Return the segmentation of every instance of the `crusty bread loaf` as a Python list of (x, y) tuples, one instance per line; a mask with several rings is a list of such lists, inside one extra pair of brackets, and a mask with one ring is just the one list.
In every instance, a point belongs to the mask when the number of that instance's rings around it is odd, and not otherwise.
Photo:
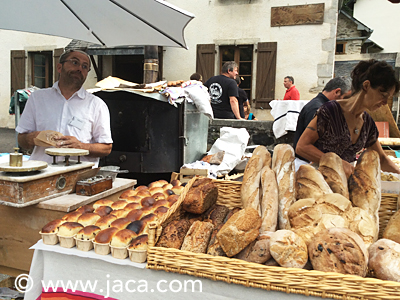
[(185, 198), (183, 201), (182, 206), (183, 210), (191, 213), (200, 214), (204, 213), (208, 209), (213, 205), (214, 205), (217, 199), (218, 195), (218, 188), (212, 183), (212, 179), (208, 178), (200, 178), (195, 181), (190, 189), (187, 193)]
[(112, 238), (110, 244), (113, 247), (126, 247), (130, 244), (133, 239), (137, 237), (137, 234), (134, 232), (128, 229), (121, 229), (123, 230), (119, 230)]
[(78, 233), (82, 228), (85, 228), (82, 225), (76, 222), (65, 222), (59, 226), (58, 234), (59, 236), (68, 237), (72, 237)]
[(108, 244), (111, 242), (112, 238), (119, 230), (120, 229), (113, 227), (112, 227), (99, 231), (94, 240), (94, 242), (101, 244)]
[(374, 275), (379, 279), (400, 282), (400, 244), (388, 239), (381, 239), (376, 242), (370, 246), (369, 251), (369, 269), (373, 271)]
[(97, 226), (93, 225), (90, 225), (85, 227), (78, 232), (76, 236), (76, 239), (89, 241), (93, 239), (94, 239), (98, 232), (100, 232), (101, 229)]
[(320, 172), (310, 165), (306, 164), (307, 165), (301, 165), (298, 170), (296, 174), (296, 185), (295, 183), (296, 191), (296, 199), (314, 198), (318, 198), (323, 195), (328, 193), (332, 193), (332, 191), (328, 184), (325, 180), (323, 176)]
[(241, 189), (241, 197), (243, 208), (252, 208), (256, 210), (261, 217), (260, 202), (260, 188), (261, 172), (263, 165), (264, 161), (259, 155), (253, 154), (247, 163), (245, 169)]
[(271, 258), (270, 249), (270, 236), (273, 232), (269, 232), (269, 234), (264, 233), (264, 234), (258, 236), (256, 240), (249, 244), (249, 245), (234, 257), (250, 262), (263, 264), (267, 262)]
[(67, 221), (64, 220), (62, 219), (56, 219), (48, 223), (41, 229), (41, 233), (57, 233), (58, 231), (59, 226), (60, 226)]
[(380, 159), (378, 153), (373, 150), (366, 150), (361, 155), (358, 160), (354, 171), (349, 178), (349, 188), (350, 200), (352, 201), (353, 205), (359, 207), (368, 212), (373, 216), (375, 223), (375, 228), (374, 241), (377, 241), (379, 230), (379, 217), (378, 213), (381, 201), (381, 190)]
[(213, 224), (209, 222), (196, 221), (192, 224), (185, 237), (180, 250), (190, 251), (196, 253), (206, 253), (208, 244), (210, 240), (211, 235), (214, 228)]
[(108, 228), (112, 225), (110, 224), (117, 219), (117, 217), (113, 215), (106, 215), (97, 220), (97, 221), (94, 225), (98, 226), (101, 230)]
[(205, 217), (205, 219), (207, 219), (211, 221), (214, 226), (217, 226), (223, 223), (227, 214), (228, 214), (229, 210), (229, 208), (225, 206), (221, 205), (216, 205), (212, 207), (212, 208)]
[(287, 213), (289, 209), (290, 205), (294, 203), (296, 199), (295, 190), (295, 171), (294, 160), (295, 156), (293, 148), (287, 144), (279, 144), (274, 147), (274, 150), (272, 160), (272, 168), (275, 173), (278, 186), (278, 195), (279, 199), (278, 214), (278, 229), (290, 229), (290, 224), (288, 218)]
[(343, 166), (342, 160), (337, 154), (332, 152), (327, 152), (329, 153), (325, 153), (321, 156), (318, 169), (321, 173), (331, 189), (334, 193), (338, 193), (349, 199), (348, 184), (346, 175), (344, 171)]
[(211, 235), (209, 243), (207, 249), (207, 254), (215, 256), (225, 256), (226, 258), (226, 255), (221, 246), (217, 238), (217, 234), (219, 230), (223, 227), (223, 224), (216, 225)]
[(148, 244), (148, 236), (149, 235), (146, 234), (138, 236), (131, 241), (131, 243), (128, 248), (131, 250), (147, 250)]
[(304, 242), (302, 238), (290, 230), (279, 230), (271, 234), (270, 243), (269, 247), (271, 255), (280, 266), (291, 268), (303, 268), (308, 260), (308, 255), (306, 243)]
[(249, 244), (256, 239), (259, 234), (259, 230), (261, 226), (261, 218), (257, 210), (250, 207), (241, 210), (233, 215), (224, 225), (221, 229), (217, 234), (217, 238), (220, 243), (222, 248), (228, 257), (233, 257), (242, 250)]
[(84, 226), (94, 225), (100, 217), (98, 214), (94, 213), (87, 213), (82, 215), (78, 218), (77, 222)]
[(182, 220), (177, 220), (173, 221), (163, 228), (161, 235), (156, 245), (158, 247), (164, 247), (171, 248), (180, 249), (184, 240), (186, 234), (189, 229), (190, 224), (188, 220), (184, 219), (180, 219)]
[(261, 206), (261, 210), (262, 224), (259, 232), (270, 231), (276, 231), (277, 227), (278, 219), (278, 210), (279, 202), (278, 187), (275, 172), (267, 165), (262, 168), (261, 174), (261, 187), (262, 193)]
[(389, 239), (398, 243), (400, 243), (400, 210), (398, 211), (392, 215), (383, 233), (383, 238), (388, 239)]
[(330, 272), (362, 276), (366, 275), (368, 263), (368, 253), (363, 241), (361, 239), (357, 234), (346, 228), (329, 228), (318, 233), (312, 240), (308, 247), (309, 255), (310, 260), (314, 269), (319, 271)]
[(368, 212), (358, 207), (353, 207), (342, 215), (342, 216), (350, 222), (348, 228), (360, 236), (364, 242), (367, 250), (374, 241), (374, 236), (376, 231), (374, 219), (372, 215)]
[(241, 210), (242, 209), (238, 207), (234, 207), (236, 208), (233, 208), (230, 210), (225, 218), (223, 223), (226, 223), (229, 219), (233, 215), (237, 212)]
[(271, 168), (272, 160), (270, 152), (269, 152), (265, 146), (260, 145), (255, 148), (253, 152), (253, 155), (258, 155), (263, 161), (263, 167), (267, 166)]

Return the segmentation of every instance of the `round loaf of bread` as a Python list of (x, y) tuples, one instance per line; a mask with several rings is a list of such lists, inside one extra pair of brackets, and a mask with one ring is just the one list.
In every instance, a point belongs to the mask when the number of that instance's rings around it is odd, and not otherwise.
[(59, 228), (62, 224), (66, 222), (65, 220), (61, 219), (57, 219), (48, 223), (41, 229), (41, 233), (57, 233)]
[(67, 222), (77, 222), (78, 218), (82, 215), (81, 213), (77, 211), (72, 211), (74, 212), (71, 212), (63, 216), (62, 219)]
[(334, 227), (322, 231), (315, 235), (308, 247), (309, 255), (310, 260), (315, 271), (334, 272), (353, 275), (364, 276), (366, 275), (368, 263), (368, 253), (364, 243), (360, 237), (349, 229), (345, 228), (338, 228)]
[(109, 206), (100, 206), (94, 210), (94, 213), (99, 214), (97, 215), (103, 216), (107, 215), (111, 213), (113, 209)]
[(114, 202), (113, 203), (111, 206), (112, 209), (115, 210), (122, 209), (129, 203), (125, 200), (118, 200)]
[(137, 220), (141, 220), (140, 219), (144, 214), (142, 209), (135, 209), (131, 211), (130, 211), (126, 217), (127, 218), (131, 220), (132, 222)]
[(244, 249), (241, 252), (236, 255), (236, 259), (237, 258), (250, 262), (258, 263), (263, 264), (267, 262), (271, 257), (270, 250), (270, 236), (266, 237), (260, 235), (256, 240), (251, 243)]
[(180, 181), (176, 179), (177, 180), (172, 180), (171, 183), (173, 186), (180, 186), (181, 184), (181, 182)]
[(127, 197), (125, 200), (129, 203), (140, 203), (140, 202), (142, 198), (143, 197), (135, 196), (129, 196), (131, 197)]
[(91, 205), (85, 205), (80, 207), (75, 211), (82, 213), (80, 214), (91, 213), (95, 210), (94, 209), (92, 205)]
[(156, 201), (161, 200), (166, 198), (164, 194), (165, 193), (156, 193), (151, 196), (156, 200)]
[(162, 188), (163, 190), (172, 189), (173, 187), (174, 186), (170, 183), (163, 185)]
[(110, 215), (106, 215), (97, 220), (97, 221), (94, 225), (98, 226), (101, 230), (105, 229), (110, 227), (112, 222), (116, 220), (117, 218), (116, 216), (109, 214)]
[(159, 220), (165, 213), (167, 213), (169, 209), (170, 208), (163, 206), (159, 206), (161, 207), (157, 207), (154, 211), (153, 214), (155, 214)]
[(136, 236), (137, 238), (137, 234), (134, 232), (128, 229), (123, 229), (119, 231), (112, 237), (112, 239), (110, 245), (113, 247), (127, 247)]
[(128, 248), (131, 250), (147, 250), (148, 244), (148, 235), (146, 234), (142, 235), (140, 235), (133, 239), (130, 244)]
[(83, 240), (90, 240), (94, 239), (98, 232), (100, 232), (101, 229), (97, 226), (93, 225), (90, 225), (85, 227), (78, 232), (76, 236), (76, 239)]
[(132, 202), (133, 203), (129, 203), (125, 206), (124, 210), (132, 211), (132, 210), (136, 209), (140, 209), (142, 207), (140, 203)]
[(388, 239), (381, 239), (376, 242), (370, 246), (369, 250), (369, 269), (372, 270), (376, 277), (383, 280), (389, 280), (393, 281), (400, 282), (400, 244)]
[(110, 226), (113, 227), (118, 228), (120, 230), (124, 229), (132, 222), (127, 218), (119, 218), (112, 222)]
[(108, 244), (111, 242), (112, 238), (119, 230), (120, 229), (113, 227), (112, 227), (99, 231), (94, 240), (96, 243), (103, 244)]
[(177, 195), (179, 195), (183, 192), (184, 188), (183, 186), (173, 186), (171, 190)]
[(302, 238), (290, 230), (279, 230), (272, 233), (270, 239), (270, 252), (273, 258), (277, 261), (280, 266), (290, 268), (303, 268), (306, 264), (308, 260), (308, 255), (306, 243), (304, 242)]
[(131, 189), (129, 189), (127, 190), (122, 193), (121, 194), (119, 197), (119, 199), (124, 200), (128, 198), (128, 197), (135, 196), (137, 192)]
[(173, 204), (178, 201), (179, 197), (179, 195), (172, 195), (168, 197), (167, 200), (170, 204), (170, 206), (171, 208)]
[(82, 225), (76, 222), (67, 222), (60, 225), (58, 232), (59, 237), (60, 236), (67, 237), (72, 237), (76, 235), (83, 227)]
[(148, 206), (152, 206), (156, 201), (154, 198), (150, 197), (146, 197), (142, 199), (141, 202), (142, 207)]
[(104, 206), (108, 206), (112, 207), (111, 206), (114, 202), (110, 200), (106, 199), (102, 199), (97, 201), (93, 204), (93, 208), (96, 210), (99, 207)]
[(153, 195), (157, 193), (163, 193), (163, 191), (164, 191), (162, 187), (151, 187), (153, 188), (149, 188), (149, 191), (151, 195)]
[(79, 223), (85, 227), (90, 225), (94, 225), (100, 217), (98, 214), (94, 213), (87, 213), (80, 216), (77, 221)]
[(114, 215), (118, 218), (125, 218), (126, 216), (130, 211), (131, 210), (119, 209), (117, 210), (113, 210), (110, 214)]
[(400, 243), (400, 210), (398, 211), (392, 215), (383, 233), (383, 238), (388, 239), (389, 239), (398, 243)]

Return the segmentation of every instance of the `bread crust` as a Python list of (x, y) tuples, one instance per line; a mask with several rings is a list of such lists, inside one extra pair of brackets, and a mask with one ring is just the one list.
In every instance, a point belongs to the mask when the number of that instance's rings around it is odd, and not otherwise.
[(349, 195), (347, 178), (343, 168), (342, 160), (337, 154), (332, 152), (327, 152), (329, 153), (325, 153), (321, 156), (318, 169), (321, 173), (331, 189), (334, 193), (338, 193), (349, 199)]

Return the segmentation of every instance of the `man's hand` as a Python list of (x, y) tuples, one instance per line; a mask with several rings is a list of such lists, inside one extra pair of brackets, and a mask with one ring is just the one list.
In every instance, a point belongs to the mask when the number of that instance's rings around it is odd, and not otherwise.
[(72, 136), (63, 136), (58, 139), (57, 140), (57, 147), (62, 148), (69, 148), (84, 149), (89, 150), (88, 147), (85, 147), (86, 144), (80, 142), (76, 137)]
[(76, 137), (72, 136), (63, 136), (59, 138), (57, 143), (57, 147), (64, 148), (72, 148), (88, 150), (89, 152), (89, 157), (101, 157), (106, 156), (110, 154), (112, 149), (112, 144), (96, 143), (91, 144), (89, 143), (83, 143), (79, 141)]

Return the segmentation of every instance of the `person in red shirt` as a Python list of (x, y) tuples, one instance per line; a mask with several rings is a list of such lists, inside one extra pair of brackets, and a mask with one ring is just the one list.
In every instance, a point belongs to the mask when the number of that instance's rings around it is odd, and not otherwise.
[(294, 85), (294, 78), (291, 76), (286, 76), (284, 79), (284, 85), (286, 89), (287, 89), (284, 97), (283, 100), (300, 100), (300, 94), (296, 87)]

